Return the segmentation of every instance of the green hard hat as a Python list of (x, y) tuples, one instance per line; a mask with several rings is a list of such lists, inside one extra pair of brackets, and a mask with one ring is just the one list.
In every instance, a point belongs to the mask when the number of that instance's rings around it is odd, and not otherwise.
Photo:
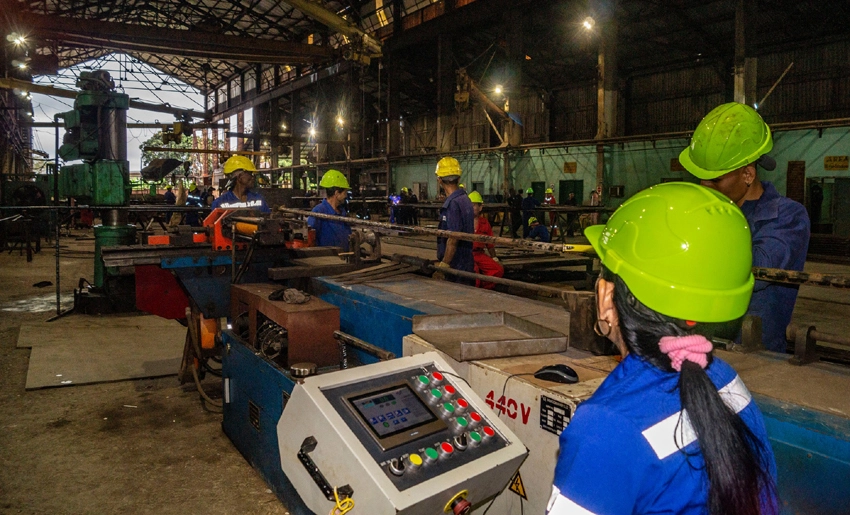
[(773, 147), (773, 141), (769, 127), (755, 110), (749, 106), (733, 102), (718, 106), (708, 113), (696, 128), (691, 139), (690, 145), (680, 153), (679, 160), (683, 167), (700, 179), (710, 180), (757, 161), (763, 155), (771, 151)]
[(533, 194), (534, 192), (533, 188), (527, 188), (526, 191), (527, 194)]
[(337, 170), (330, 169), (324, 174), (319, 184), (320, 187), (325, 188), (329, 188), (334, 187), (344, 189), (350, 189), (350, 186), (344, 174)]
[(476, 203), (483, 204), (483, 199), (481, 195), (478, 191), (473, 191), (468, 194), (469, 199), (472, 203)]
[(585, 234), (606, 268), (620, 276), (637, 299), (652, 310), (674, 318), (698, 322), (723, 322), (737, 319), (745, 314), (753, 289), (751, 233), (744, 215), (732, 201), (717, 191), (693, 183), (671, 182), (652, 187), (638, 193), (625, 202), (611, 217), (607, 224), (588, 227)]

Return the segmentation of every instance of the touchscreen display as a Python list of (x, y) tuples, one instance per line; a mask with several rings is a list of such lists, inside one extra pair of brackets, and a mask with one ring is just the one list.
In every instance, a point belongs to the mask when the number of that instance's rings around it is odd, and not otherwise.
[(436, 420), (434, 414), (429, 410), (409, 387), (405, 385), (401, 385), (349, 399), (356, 410), (370, 428), (376, 433), (379, 438), (384, 438), (398, 433)]

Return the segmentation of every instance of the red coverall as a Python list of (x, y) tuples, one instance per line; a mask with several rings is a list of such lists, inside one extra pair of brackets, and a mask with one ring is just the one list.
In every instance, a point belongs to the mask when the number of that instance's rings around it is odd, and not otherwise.
[[(494, 248), (494, 244), (489, 244), (473, 242), (473, 255), (475, 272), (481, 274), (493, 277), (503, 277), (504, 273), (504, 268), (490, 257), (487, 250)], [(486, 217), (482, 215), (475, 220), (475, 234), (480, 235), (493, 236), (492, 228)], [(495, 289), (495, 283), (488, 282), (477, 280), (475, 286), (486, 289)]]
[[(556, 199), (553, 194), (546, 194), (543, 204), (552, 206), (557, 205)], [(550, 224), (550, 228), (554, 227), (556, 223), (556, 212), (549, 212)]]

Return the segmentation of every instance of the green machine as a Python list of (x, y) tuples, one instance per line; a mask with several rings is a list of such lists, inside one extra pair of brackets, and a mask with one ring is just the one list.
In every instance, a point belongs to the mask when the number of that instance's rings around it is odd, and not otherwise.
[(111, 283), (118, 281), (118, 271), (104, 266), (101, 256), (101, 249), (106, 246), (135, 244), (135, 226), (127, 223), (129, 211), (119, 208), (129, 206), (131, 188), (127, 155), (127, 131), (126, 122), (129, 99), (128, 95), (117, 92), (108, 71), (98, 70), (81, 73), (76, 85), (81, 90), (75, 99), (74, 110), (58, 115), (63, 119), (66, 132), (58, 155), (66, 162), (83, 161), (62, 166), (59, 175), (59, 189), (61, 197), (74, 197), (78, 204), (86, 204), (101, 211), (102, 224), (95, 226), (95, 254), (93, 291), (89, 293), (110, 295)]

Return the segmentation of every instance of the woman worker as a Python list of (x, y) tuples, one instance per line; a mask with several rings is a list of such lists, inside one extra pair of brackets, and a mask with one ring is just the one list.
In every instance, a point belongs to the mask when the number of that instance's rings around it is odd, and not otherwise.
[(563, 432), (548, 514), (636, 514), (641, 513), (757, 515), (779, 513), (775, 489), (776, 466), (761, 414), (740, 378), (730, 366), (712, 354), (712, 343), (704, 337), (715, 323), (738, 319), (745, 314), (754, 285), (750, 232), (742, 212), (726, 197), (713, 190), (690, 183), (667, 183), (642, 191), (621, 206), (605, 226), (590, 226), (585, 233), (601, 259), (602, 271), (596, 286), (598, 317), (595, 330), (615, 343), (624, 358), (588, 400), (579, 406), (571, 422)]

